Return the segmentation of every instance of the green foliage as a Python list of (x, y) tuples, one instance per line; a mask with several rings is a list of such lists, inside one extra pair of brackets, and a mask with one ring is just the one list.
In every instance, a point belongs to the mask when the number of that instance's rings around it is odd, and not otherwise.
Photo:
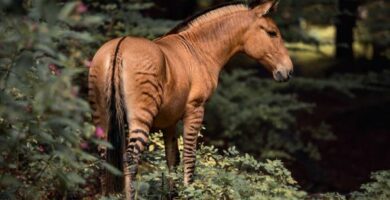
[[(207, 126), (205, 137), (213, 144), (220, 147), (226, 147), (236, 145), (243, 151), (258, 155), (263, 158), (292, 158), (295, 153), (304, 152), (314, 159), (319, 159), (320, 156), (317, 149), (311, 142), (314, 139), (325, 140), (334, 139), (329, 126), (324, 123), (320, 124), (316, 127), (302, 127), (297, 123), (296, 118), (297, 113), (310, 113), (315, 104), (304, 102), (298, 99), (298, 93), (294, 93), (294, 89), (299, 88), (303, 85), (311, 87), (330, 88), (334, 85), (340, 86), (330, 81), (325, 81), (313, 84), (314, 80), (302, 79), (298, 79), (294, 80), (288, 84), (275, 83), (273, 80), (256, 78), (251, 71), (235, 70), (230, 74), (224, 73), (221, 77), (221, 81), (219, 87), (209, 103), (207, 103), (205, 121)], [(311, 140), (303, 139), (304, 136), (310, 138)]]
[[(90, 60), (97, 47), (111, 37), (123, 35), (123, 31), (133, 35), (155, 37), (166, 31), (167, 25), (161, 21), (142, 18), (138, 11), (147, 8), (152, 4), (139, 3), (117, 8), (114, 3), (101, 4), (95, 2), (88, 6), (78, 1), (64, 3), (52, 1), (39, 0), (25, 1), (21, 4), (8, 1), (1, 1), (0, 22), (0, 68), (1, 72), (0, 81), (0, 141), (2, 145), (0, 149), (0, 199), (10, 199), (21, 198), (32, 199), (55, 198), (77, 194), (84, 195), (91, 195), (96, 184), (96, 170), (101, 161), (94, 155), (96, 144), (108, 145), (93, 136), (93, 127), (89, 122), (90, 108), (85, 99), (86, 75)], [(107, 164), (101, 163), (105, 166), (112, 170)], [(110, 15), (114, 10), (117, 15)]]
[(388, 170), (386, 171), (381, 171), (375, 172), (371, 174), (371, 179), (373, 179), (373, 182), (368, 183), (361, 186), (361, 191), (359, 191), (351, 193), (351, 199), (359, 200), (376, 199), (381, 200), (390, 199), (390, 171)]
[(323, 42), (320, 38), (310, 35), (305, 31), (305, 24), (309, 23), (310, 24), (328, 25), (332, 24), (333, 17), (337, 15), (337, 0), (308, 0), (304, 1), (284, 0), (279, 4), (277, 14), (273, 17), (277, 22), (283, 33), (283, 38), (290, 42), (304, 42), (304, 43), (317, 45)]
[[(169, 179), (174, 180), (175, 187), (171, 194), (177, 194), (176, 199), (233, 199), (252, 200), (259, 199), (263, 200), (274, 199), (304, 199), (335, 200), (356, 199), (360, 200), (367, 199), (389, 199), (390, 171), (379, 171), (372, 174), (374, 181), (361, 186), (361, 190), (344, 195), (337, 193), (308, 194), (300, 189), (296, 181), (291, 177), (291, 173), (284, 167), (282, 162), (278, 160), (267, 160), (264, 162), (260, 162), (250, 155), (241, 153), (234, 147), (221, 151), (212, 146), (200, 145), (196, 155), (197, 159), (195, 177), (195, 181), (187, 187), (183, 187), (182, 180), (183, 174), (182, 165), (179, 165), (175, 172), (169, 173), (167, 169), (164, 157), (165, 153), (161, 132), (151, 134), (151, 141), (148, 152), (143, 157), (143, 161), (137, 178), (136, 187), (136, 195), (138, 199), (158, 199), (165, 198), (169, 193)], [(183, 150), (183, 141), (181, 137), (179, 140), (179, 149)], [(120, 199), (122, 195), (117, 194), (108, 199)]]
[(317, 200), (346, 200), (347, 198), (345, 196), (338, 193), (325, 193), (321, 194), (316, 194), (310, 195), (306, 198), (308, 199)]
[(98, 161), (96, 157), (86, 151), (97, 139), (93, 139), (93, 127), (87, 121), (90, 111), (88, 103), (78, 96), (79, 87), (73, 84), (72, 80), (82, 72), (81, 68), (77, 68), (83, 61), (83, 52), (78, 49), (92, 41), (91, 35), (82, 31), (73, 31), (74, 27), (93, 26), (99, 18), (92, 16), (84, 16), (76, 12), (77, 2), (71, 2), (61, 6), (50, 1), (33, 1), (27, 6), (28, 12), (27, 16), (11, 15), (1, 9), (0, 41), (3, 48), (0, 48), (0, 68), (1, 72), (0, 87), (0, 140), (1, 144), (0, 151), (0, 199), (31, 199), (54, 198), (58, 195), (66, 196), (71, 193), (80, 192), (80, 186), (86, 183), (86, 178), (93, 174), (92, 164)]
[[(138, 178), (138, 190), (137, 194), (140, 199), (157, 199), (168, 194), (168, 177), (175, 181), (178, 199), (263, 199), (301, 199), (305, 197), (307, 193), (300, 191), (296, 182), (291, 176), (290, 172), (285, 168), (279, 160), (260, 162), (256, 160), (251, 156), (247, 154), (241, 154), (233, 147), (232, 147), (220, 154), (217, 149), (211, 146), (207, 146), (201, 145), (197, 152), (197, 157), (195, 181), (189, 187), (184, 187), (182, 183), (183, 172), (181, 164), (178, 168), (176, 173), (169, 174), (166, 169), (166, 164), (163, 160), (164, 156), (164, 151), (161, 133), (152, 134), (152, 142), (141, 169), (141, 174)], [(182, 149), (182, 140), (180, 140), (180, 149)]]
[(287, 83), (278, 83), (269, 79), (258, 79), (252, 71), (240, 70), (235, 70), (230, 73), (222, 73), (220, 83), (216, 92), (207, 105), (205, 120), (207, 129), (205, 135), (206, 140), (215, 146), (224, 148), (236, 145), (242, 151), (257, 155), (262, 158), (297, 158), (296, 154), (304, 153), (313, 159), (319, 159), (320, 155), (313, 141), (323, 141), (332, 140), (336, 138), (331, 131), (331, 127), (324, 122), (316, 125), (310, 125), (297, 121), (297, 116), (301, 115), (310, 116), (315, 104), (303, 101), (300, 97), (309, 94), (313, 96), (330, 94), (352, 100), (358, 91), (388, 93), (390, 87), (388, 80), (389, 70), (378, 73), (369, 73), (365, 75), (338, 75), (328, 79), (295, 78)]
[[(57, 198), (76, 194), (83, 195), (93, 195), (96, 185), (96, 178), (97, 169), (101, 162), (94, 153), (97, 144), (109, 145), (93, 136), (93, 127), (89, 122), (90, 108), (85, 99), (86, 75), (91, 57), (99, 45), (114, 36), (122, 36), (123, 32), (134, 35), (153, 37), (160, 35), (167, 30), (165, 22), (143, 18), (138, 11), (150, 7), (150, 3), (135, 3), (117, 7), (112, 3), (102, 4), (94, 2), (87, 6), (79, 1), (74, 1), (65, 3), (41, 0), (25, 1), (21, 4), (8, 1), (1, 1), (0, 22), (0, 68), (1, 72), (0, 81), (0, 141), (2, 145), (0, 149), (0, 199), (7, 199), (24, 198), (28, 199)], [(112, 171), (111, 167), (102, 162), (105, 167)], [(111, 15), (114, 10), (117, 15)]]
[[(126, 0), (119, 0), (114, 2), (100, 3), (90, 0), (86, 1), (91, 8), (90, 13), (102, 15), (103, 17), (101, 22), (99, 28), (104, 34), (104, 40), (100, 42), (105, 42), (109, 38), (117, 37), (125, 35), (140, 36), (148, 38), (153, 39), (162, 35), (169, 31), (176, 23), (175, 21), (159, 19), (152, 19), (141, 15), (140, 11), (143, 11), (152, 8), (154, 5), (152, 1)], [(102, 33), (97, 33), (98, 36)]]
[(390, 16), (389, 11), (390, 7), (390, 3), (382, 0), (378, 1), (368, 1), (367, 3), (360, 7), (360, 15), (361, 19), (358, 24), (358, 30), (357, 39), (362, 42), (368, 44), (372, 44), (374, 48), (374, 54), (378, 54), (378, 56), (390, 58), (390, 51), (389, 47), (390, 41), (390, 29), (389, 22)]

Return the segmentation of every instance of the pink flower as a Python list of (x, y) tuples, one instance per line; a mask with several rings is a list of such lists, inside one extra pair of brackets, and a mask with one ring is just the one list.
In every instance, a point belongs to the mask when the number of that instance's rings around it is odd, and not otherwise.
[(57, 70), (57, 69), (56, 65), (53, 64), (49, 64), (48, 67), (51, 71), (53, 71)]
[(42, 153), (46, 152), (45, 151), (44, 147), (42, 146), (44, 145), (39, 145), (38, 147), (38, 151)]
[(91, 65), (91, 61), (86, 59), (83, 61), (83, 63), (88, 69)]
[(83, 149), (88, 149), (89, 147), (88, 143), (87, 142), (84, 142), (80, 143), (80, 148)]
[(95, 136), (98, 138), (104, 138), (105, 134), (103, 128), (102, 128), (98, 126), (97, 128), (96, 126)]
[(54, 64), (49, 64), (48, 69), (49, 67), (49, 69), (54, 75), (59, 76), (61, 73), (57, 66)]
[(88, 9), (86, 5), (84, 3), (80, 2), (77, 6), (76, 8), (76, 12), (80, 14), (85, 13)]

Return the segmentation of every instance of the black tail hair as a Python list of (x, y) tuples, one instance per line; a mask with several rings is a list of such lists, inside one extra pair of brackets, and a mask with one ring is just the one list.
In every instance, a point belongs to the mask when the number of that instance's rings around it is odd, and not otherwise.
[[(114, 148), (107, 150), (107, 162), (122, 172), (123, 172), (123, 159), (125, 144), (125, 137), (127, 120), (125, 108), (121, 102), (123, 102), (123, 95), (120, 89), (121, 87), (118, 85), (121, 83), (120, 76), (116, 85), (115, 77), (120, 75), (120, 71), (117, 67), (117, 62), (119, 49), (122, 42), (126, 37), (122, 37), (119, 41), (116, 47), (112, 63), (111, 86), (110, 90), (109, 109), (108, 140)], [(123, 177), (119, 175), (115, 175), (108, 171), (106, 171), (106, 191), (109, 193), (119, 193), (123, 191)]]

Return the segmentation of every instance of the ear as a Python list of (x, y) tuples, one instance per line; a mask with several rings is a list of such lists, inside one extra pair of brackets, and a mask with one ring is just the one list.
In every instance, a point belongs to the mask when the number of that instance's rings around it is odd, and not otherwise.
[(249, 5), (259, 18), (260, 17), (264, 17), (262, 16), (269, 14), (267, 13), (273, 12), (277, 10), (277, 7), (279, 3), (279, 0), (253, 0)]

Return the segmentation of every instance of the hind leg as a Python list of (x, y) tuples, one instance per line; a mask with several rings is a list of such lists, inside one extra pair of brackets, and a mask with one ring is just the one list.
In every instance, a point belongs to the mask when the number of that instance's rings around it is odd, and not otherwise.
[[(104, 106), (104, 98), (99, 91), (99, 82), (96, 80), (96, 76), (92, 72), (89, 74), (88, 93), (88, 98), (92, 111), (92, 116), (93, 124), (95, 125), (96, 129), (95, 135), (103, 140), (107, 140), (108, 120), (107, 118), (108, 114)], [(105, 170), (99, 170), (99, 174), (100, 188), (102, 195), (106, 195), (107, 192), (106, 187), (106, 174)], [(102, 160), (106, 160), (107, 154), (107, 147), (99, 145), (97, 151)], [(103, 86), (100, 87), (103, 88)]]
[(135, 193), (136, 191), (134, 185), (134, 181), (136, 180), (136, 176), (138, 171), (138, 167), (141, 161), (141, 156), (143, 151), (147, 148), (149, 140), (149, 133), (152, 122), (138, 117), (133, 117), (135, 118), (129, 120), (130, 127), (127, 141), (126, 146), (126, 153), (124, 156), (124, 161), (123, 165), (124, 173), (124, 183), (125, 187), (124, 187), (126, 199), (131, 200), (135, 199)]
[(148, 144), (149, 140), (149, 134), (154, 118), (157, 114), (159, 104), (155, 104), (154, 96), (150, 93), (143, 92), (136, 101), (139, 104), (126, 104), (128, 109), (129, 117), (128, 115), (129, 130), (126, 147), (126, 153), (124, 159), (124, 167), (125, 189), (126, 199), (135, 199), (135, 192), (134, 183), (135, 179), (141, 159), (141, 154), (146, 148)]
[(175, 167), (179, 164), (180, 160), (180, 157), (178, 147), (178, 138), (176, 134), (176, 125), (175, 125), (173, 126), (172, 126), (163, 130), (164, 136), (164, 141), (166, 157), (168, 168), (171, 171), (173, 171)]
[[(180, 162), (180, 158), (178, 146), (178, 139), (176, 133), (176, 124), (172, 126), (163, 130), (164, 142), (166, 158), (169, 171), (170, 172), (174, 172), (179, 164)], [(175, 192), (174, 181), (170, 178), (168, 178), (169, 190), (168, 200), (169, 199), (173, 199), (174, 196), (176, 196)]]
[[(155, 61), (148, 57), (144, 57), (142, 61), (137, 63), (131, 62), (131, 64), (135, 66), (129, 70), (128, 66), (123, 65), (122, 84), (123, 97), (125, 104), (129, 127), (129, 132), (127, 138), (124, 172), (126, 199), (135, 199), (135, 193), (134, 182), (138, 169), (142, 153), (148, 144), (149, 136), (149, 132), (152, 126), (154, 119), (157, 115), (163, 99), (163, 87), (159, 77), (160, 76), (159, 67), (155, 66)], [(162, 61), (158, 64), (163, 64), (163, 59)]]

